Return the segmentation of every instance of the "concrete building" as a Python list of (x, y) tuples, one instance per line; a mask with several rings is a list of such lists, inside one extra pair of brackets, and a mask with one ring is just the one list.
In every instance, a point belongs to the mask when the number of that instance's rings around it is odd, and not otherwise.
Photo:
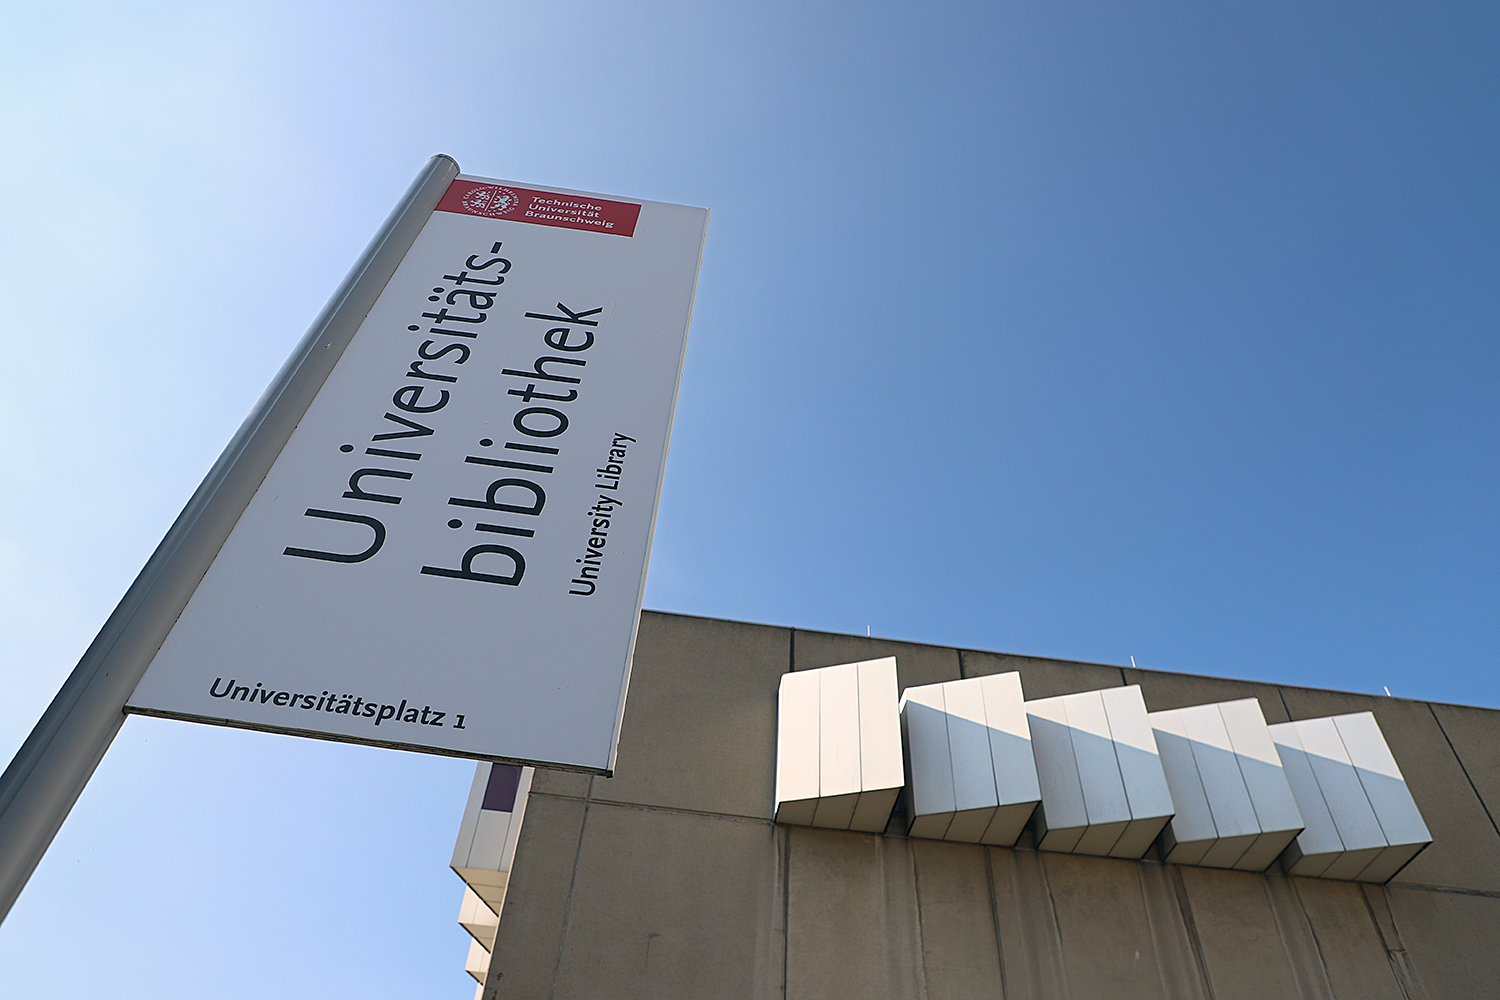
[[(559, 1000), (1008, 998), (1412, 1000), (1500, 996), (1500, 711), (928, 645), (648, 612), (642, 621), (614, 778), (536, 770), (514, 847), (497, 927), (481, 997)], [(881, 834), (774, 823), (779, 686), (784, 673), (895, 657), (899, 689), (1018, 672), (1027, 700), (1138, 686), (1150, 713), (1255, 698), (1268, 724), (1372, 711), (1430, 832), (1431, 844), (1385, 884), (1285, 874), (1280, 863), (1260, 872), (1162, 862), (1162, 839), (1139, 860), (1036, 850), (1034, 821), (1012, 848), (909, 837), (902, 803)]]

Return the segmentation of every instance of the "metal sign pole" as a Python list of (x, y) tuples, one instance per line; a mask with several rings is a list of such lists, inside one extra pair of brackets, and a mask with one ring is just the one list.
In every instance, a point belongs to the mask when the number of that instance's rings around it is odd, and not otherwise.
[(190, 500), (0, 779), (0, 921), (6, 916), (123, 723), (125, 705), (156, 652), (314, 397), (460, 169), (453, 159), (440, 154), (429, 161)]

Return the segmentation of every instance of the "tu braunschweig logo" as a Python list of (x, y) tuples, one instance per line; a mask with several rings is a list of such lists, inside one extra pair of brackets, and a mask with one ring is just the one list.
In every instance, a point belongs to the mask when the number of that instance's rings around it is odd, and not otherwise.
[(503, 187), (491, 185), (474, 187), (462, 196), (462, 204), (465, 210), (473, 214), (491, 217), (499, 217), (514, 211), (520, 205), (520, 198), (513, 190)]

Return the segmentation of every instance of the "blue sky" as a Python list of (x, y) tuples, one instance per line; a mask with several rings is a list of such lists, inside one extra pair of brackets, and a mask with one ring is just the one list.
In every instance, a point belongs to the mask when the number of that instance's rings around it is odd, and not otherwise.
[[(292, 5), (269, 3), (99, 5), (63, 2), (7, 12), (0, 36), (0, 318), (10, 361), (0, 413), (9, 432), (0, 506), (0, 756), (8, 759), (274, 372), (428, 155), (448, 152), (470, 173), (713, 208), (647, 593), (648, 608), (993, 649), (1497, 706), (1497, 311), (1500, 14), (1484, 4), (765, 4)], [(22, 995), (466, 997), (458, 880), (445, 869), (471, 769), (461, 762), (133, 718), (0, 933), (0, 966)]]

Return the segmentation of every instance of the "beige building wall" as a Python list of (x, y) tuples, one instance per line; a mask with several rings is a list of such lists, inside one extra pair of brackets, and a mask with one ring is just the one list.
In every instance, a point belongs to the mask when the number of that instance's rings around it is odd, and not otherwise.
[[(642, 621), (615, 778), (537, 771), (483, 997), (570, 1000), (980, 998), (1140, 1000), (1406, 1000), (1500, 996), (1500, 724), (1493, 710), (967, 650), (647, 612)], [(1434, 842), (1387, 886), (1162, 864), (1154, 848), (1142, 862), (1037, 852), (1027, 833), (1015, 850), (905, 838), (898, 819), (881, 835), (774, 825), (772, 815), (778, 682), (783, 671), (896, 656), (901, 687), (1017, 670), (1029, 700), (1138, 682), (1151, 711), (1254, 696), (1270, 723), (1368, 710), (1374, 712), (1431, 832)]]

